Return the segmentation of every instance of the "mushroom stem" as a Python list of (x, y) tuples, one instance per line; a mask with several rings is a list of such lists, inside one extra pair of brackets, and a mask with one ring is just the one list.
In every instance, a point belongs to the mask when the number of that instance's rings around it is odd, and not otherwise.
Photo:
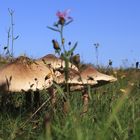
[(40, 105), (40, 95), (39, 90), (35, 90), (37, 91), (34, 91), (34, 104), (35, 108), (39, 107)]
[(83, 112), (81, 113), (86, 113), (88, 111), (89, 97), (87, 90), (85, 89), (83, 92), (82, 99), (83, 97)]
[(69, 106), (70, 108), (69, 99), (68, 101), (70, 94), (70, 86), (68, 82), (66, 82), (65, 85), (64, 93), (63, 102), (63, 111), (65, 114), (69, 112)]
[(6, 111), (10, 110), (9, 111), (15, 108), (12, 107), (14, 107), (12, 101), (13, 100), (12, 95), (11, 93), (7, 94), (4, 95), (3, 93), (1, 96), (0, 109), (0, 111), (5, 111), (8, 110)]
[(48, 90), (51, 97), (51, 104), (53, 108), (55, 108), (56, 102), (56, 93), (53, 87), (49, 88)]
[(63, 100), (63, 110), (64, 114), (67, 114), (69, 111), (70, 105), (69, 104), (69, 100), (64, 98), (63, 97), (64, 102)]
[(1, 98), (1, 109), (0, 109), (2, 112), (5, 108), (7, 100), (8, 95), (6, 94), (4, 95), (2, 95)]
[(32, 104), (32, 96), (31, 91), (27, 91), (26, 93), (25, 91), (25, 96), (26, 104), (26, 108), (31, 108)]
[(49, 114), (46, 114), (46, 115), (44, 119), (44, 123), (43, 126), (44, 124), (45, 135), (45, 139), (51, 139), (51, 118)]

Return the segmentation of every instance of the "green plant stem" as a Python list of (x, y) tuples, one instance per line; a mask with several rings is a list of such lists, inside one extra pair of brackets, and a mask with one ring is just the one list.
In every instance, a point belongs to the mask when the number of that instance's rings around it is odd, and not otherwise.
[(8, 55), (10, 55), (9, 47), (10, 35), (10, 26), (7, 33), (7, 47)]
[(11, 55), (13, 59), (13, 53), (14, 41), (14, 29), (13, 16), (13, 12), (11, 12), (11, 29), (12, 41), (11, 48), (12, 46), (11, 51)]
[(68, 69), (69, 67), (68, 62), (69, 60), (67, 58), (66, 56), (65, 63), (65, 75), (66, 85), (66, 89), (69, 96), (69, 90), (68, 77), (68, 73), (69, 73)]
[(69, 94), (69, 90), (68, 77), (68, 67), (69, 69), (68, 61), (69, 61), (67, 57), (67, 52), (65, 48), (64, 42), (63, 39), (64, 41), (63, 34), (63, 29), (64, 25), (61, 25), (60, 30), (61, 44), (63, 48), (64, 54), (65, 68), (65, 75), (66, 85), (65, 89), (66, 87), (67, 94)]
[(11, 8), (11, 10), (9, 9), (8, 8), (11, 19), (11, 38), (12, 36), (11, 41), (11, 54), (10, 54), (13, 59), (13, 53), (14, 55), (13, 51), (14, 43), (15, 38), (14, 37), (14, 23), (13, 16), (14, 12)]
[(65, 26), (61, 25), (60, 30), (61, 43), (63, 48), (64, 53), (66, 53), (66, 51), (63, 41), (64, 37), (63, 39), (63, 27)]

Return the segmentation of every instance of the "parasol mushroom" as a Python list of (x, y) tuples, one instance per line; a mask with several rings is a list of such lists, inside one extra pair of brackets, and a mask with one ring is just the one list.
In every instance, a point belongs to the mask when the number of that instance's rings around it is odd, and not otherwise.
[[(115, 82), (117, 79), (115, 77), (104, 74), (99, 72), (92, 66), (88, 66), (88, 67), (81, 71), (80, 74), (82, 78), (83, 76), (83, 79), (88, 79), (93, 80), (97, 82), (97, 84), (94, 84), (90, 86), (92, 87), (97, 87), (110, 83)], [(88, 103), (88, 94), (86, 90), (84, 88), (83, 96), (84, 104), (86, 104), (86, 106), (84, 108), (83, 112), (86, 112), (88, 108), (86, 107)], [(83, 85), (79, 85), (77, 86), (73, 86), (72, 85), (71, 90), (80, 90), (85, 87)]]
[[(52, 54), (49, 54), (36, 60), (37, 63), (49, 66), (51, 68), (54, 70), (54, 76), (57, 77), (61, 75), (62, 73), (63, 72), (64, 72), (65, 65), (65, 61), (63, 59), (59, 58)], [(53, 106), (54, 106), (56, 99), (56, 95), (55, 95), (56, 93), (54, 89), (52, 88), (54, 87), (51, 87), (48, 89), (51, 96), (52, 107)], [(78, 68), (73, 64), (69, 62), (69, 64), (68, 62), (70, 68), (75, 70), (78, 71)]]
[[(88, 94), (86, 89), (87, 85), (93, 85), (91, 86), (98, 84), (96, 80), (87, 78), (87, 74), (85, 73), (81, 74), (81, 73), (76, 71), (72, 69), (69, 69), (69, 77), (67, 82), (70, 86), (70, 91), (72, 91), (79, 90), (83, 92), (82, 95), (83, 93), (83, 113), (87, 111), (88, 105)], [(63, 74), (60, 76), (53, 80), (58, 84), (62, 84), (66, 83), (65, 79), (65, 75)]]
[(89, 66), (85, 68), (85, 69), (81, 71), (81, 75), (84, 75), (85, 78), (93, 79), (98, 82), (98, 84), (94, 86), (99, 86), (114, 82), (117, 80), (115, 77), (111, 76), (101, 73), (98, 71), (92, 66)]
[[(83, 113), (87, 111), (88, 107), (87, 108), (88, 104), (88, 97), (89, 99), (87, 91), (85, 87), (85, 85), (91, 85), (91, 87), (98, 87), (102, 85), (109, 84), (107, 83), (115, 82), (117, 79), (115, 77), (104, 74), (97, 71), (94, 67), (90, 66), (89, 66), (83, 70), (84, 71), (79, 72), (72, 70), (70, 70), (70, 74), (69, 74), (70, 76), (67, 82), (71, 85), (70, 88), (71, 91), (80, 90), (80, 91), (83, 90), (83, 105), (84, 103)], [(64, 75), (58, 76), (56, 81), (59, 85), (60, 84), (65, 82), (65, 78)]]
[[(69, 70), (69, 75), (67, 83), (71, 85), (82, 85), (91, 84), (92, 85), (97, 84), (97, 81), (96, 81), (92, 79), (86, 78), (87, 77), (83, 74), (82, 74), (79, 72), (73, 69), (69, 69), (68, 72)], [(65, 77), (64, 73), (59, 76), (54, 78), (54, 81), (58, 84), (63, 84), (67, 81), (65, 81)]]
[(49, 68), (34, 61), (28, 58), (29, 57), (20, 56), (14, 61), (6, 65), (0, 69), (0, 93), (3, 94), (16, 92), (16, 93), (24, 91), (28, 93), (29, 93), (30, 89), (32, 91), (35, 91), (42, 90), (42, 89), (50, 87), (52, 85), (53, 73), (50, 68)]
[[(65, 67), (65, 61), (63, 59), (59, 58), (52, 54), (49, 54), (45, 56), (40, 58), (37, 60), (36, 61), (37, 63), (41, 63), (44, 64), (42, 63), (49, 65), (55, 70), (62, 70), (63, 71)], [(73, 64), (69, 62), (69, 68), (76, 69), (74, 70), (78, 71), (78, 68)]]

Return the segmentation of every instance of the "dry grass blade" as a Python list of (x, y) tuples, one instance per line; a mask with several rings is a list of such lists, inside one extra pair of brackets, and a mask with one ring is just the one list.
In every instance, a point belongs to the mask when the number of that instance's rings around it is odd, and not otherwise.
[(43, 108), (46, 103), (50, 101), (50, 98), (47, 99), (47, 100), (43, 102), (41, 106), (31, 115), (29, 119), (28, 119), (21, 125), (20, 129), (25, 127), (25, 126), (37, 113)]

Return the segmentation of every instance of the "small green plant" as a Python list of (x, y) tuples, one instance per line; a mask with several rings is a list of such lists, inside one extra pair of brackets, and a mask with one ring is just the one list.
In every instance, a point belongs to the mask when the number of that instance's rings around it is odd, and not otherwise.
[(98, 68), (99, 64), (98, 65), (99, 61), (98, 63), (99, 59), (98, 61), (99, 57), (98, 59), (99, 55), (98, 49), (99, 47), (99, 43), (96, 43), (94, 44), (95, 48), (96, 60), (96, 65)]
[(19, 35), (15, 36), (14, 33), (14, 25), (15, 27), (14, 20), (14, 11), (12, 9), (8, 9), (8, 10), (10, 17), (10, 27), (8, 28), (7, 35), (7, 44), (3, 47), (4, 51), (5, 54), (7, 58), (13, 59), (14, 55), (14, 41), (19, 38)]
[(53, 27), (49, 27), (49, 26), (47, 27), (53, 31), (58, 32), (60, 36), (60, 43), (58, 43), (58, 41), (54, 39), (52, 40), (53, 46), (55, 50), (55, 51), (65, 62), (65, 66), (64, 70), (65, 76), (66, 89), (67, 93), (69, 93), (69, 89), (67, 81), (68, 81), (69, 65), (70, 59), (74, 51), (77, 46), (78, 43), (77, 42), (72, 46), (71, 47), (71, 42), (68, 42), (68, 44), (71, 48), (72, 49), (67, 49), (65, 39), (63, 32), (65, 27), (70, 24), (73, 20), (73, 18), (69, 16), (68, 15), (70, 11), (70, 9), (69, 9), (62, 12), (58, 11), (56, 14), (58, 18), (58, 21), (54, 23)]

